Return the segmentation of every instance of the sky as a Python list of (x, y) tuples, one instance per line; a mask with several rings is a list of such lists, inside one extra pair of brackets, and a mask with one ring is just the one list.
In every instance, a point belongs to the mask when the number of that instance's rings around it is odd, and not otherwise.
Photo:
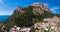
[(35, 2), (39, 2), (44, 4), (44, 5), (48, 7), (53, 14), (60, 14), (60, 0), (0, 0), (0, 15), (12, 15), (13, 12), (16, 8), (16, 6), (23, 7), (29, 6), (30, 5)]

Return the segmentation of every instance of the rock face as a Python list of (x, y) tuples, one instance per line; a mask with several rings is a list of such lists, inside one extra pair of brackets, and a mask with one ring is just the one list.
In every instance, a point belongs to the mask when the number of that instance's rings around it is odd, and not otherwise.
[(24, 10), (22, 8), (18, 7), (17, 6), (14, 12), (14, 14), (19, 12), (24, 13)]
[[(59, 30), (60, 26), (60, 23), (59, 25), (60, 21), (60, 18), (56, 16), (51, 17), (53, 18), (44, 18), (43, 21), (45, 21), (41, 23), (41, 22), (36, 23), (35, 22), (34, 27), (38, 29), (39, 30), (35, 30), (35, 32), (42, 32), (47, 29), (48, 30), (47, 26), (48, 27), (50, 27), (50, 32), (58, 32), (60, 29)], [(42, 29), (43, 29), (43, 30), (42, 31)]]
[(39, 13), (40, 15), (44, 13), (44, 11), (49, 12), (50, 12), (48, 8), (41, 3), (35, 2), (37, 3), (34, 3), (30, 6), (33, 6), (33, 13), (35, 14)]
[(48, 21), (55, 22), (53, 21), (57, 22), (55, 21), (59, 22), (60, 20), (60, 18), (55, 16), (52, 17), (54, 18), (44, 18), (43, 21)]

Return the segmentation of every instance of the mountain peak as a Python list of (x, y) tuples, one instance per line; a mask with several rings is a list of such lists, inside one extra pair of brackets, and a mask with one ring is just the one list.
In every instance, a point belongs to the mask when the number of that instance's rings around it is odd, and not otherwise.
[[(42, 15), (40, 14), (44, 14), (44, 10), (45, 11), (50, 13), (49, 9), (45, 6), (44, 7), (43, 3), (37, 2), (34, 3), (30, 5), (34, 8), (32, 8), (32, 12), (36, 14), (36, 13)], [(20, 12), (24, 12), (25, 11), (24, 8), (21, 8), (17, 6), (15, 11), (13, 12), (15, 13)], [(29, 8), (26, 9), (30, 9), (30, 7), (28, 6)]]
[(31, 6), (39, 6), (43, 4), (39, 2), (34, 2), (36, 3), (31, 4)]
[(22, 9), (20, 7), (16, 6), (16, 9)]
[(32, 3), (35, 4), (42, 4), (39, 2), (34, 2), (36, 3)]
[(14, 13), (21, 12), (22, 10), (23, 9), (17, 6), (15, 10), (14, 9)]
[[(45, 10), (46, 12), (50, 13), (49, 9), (46, 6), (43, 5), (43, 3), (40, 3), (40, 2), (35, 2), (35, 3), (33, 3), (31, 6), (33, 6), (33, 12), (36, 14), (36, 13), (39, 13), (41, 15), (41, 14), (44, 14)], [(35, 13), (35, 12), (37, 12)]]

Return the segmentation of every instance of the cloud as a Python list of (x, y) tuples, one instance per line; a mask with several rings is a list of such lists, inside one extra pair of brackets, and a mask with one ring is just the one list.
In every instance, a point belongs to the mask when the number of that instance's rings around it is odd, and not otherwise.
[(49, 3), (43, 3), (44, 6), (49, 6)]
[(59, 8), (59, 6), (53, 6), (52, 4), (48, 3), (43, 3), (43, 5), (47, 7), (51, 12), (52, 13), (59, 13), (57, 12)]
[(52, 7), (50, 3), (43, 3), (43, 5), (48, 7), (52, 13), (60, 13), (59, 10), (60, 10), (60, 6), (54, 6)]
[(1, 3), (3, 1), (1, 0), (0, 0)]
[(60, 11), (60, 6), (53, 6), (52, 4), (48, 3), (43, 3), (43, 5), (49, 8), (51, 12), (51, 13), (56, 14), (60, 14), (60, 12), (59, 9)]
[(52, 12), (58, 12), (56, 11), (60, 8), (58, 7), (54, 7), (50, 9)]
[(12, 15), (13, 13), (13, 11), (1, 10), (0, 11), (0, 15)]
[(4, 0), (0, 0), (0, 4), (4, 5), (5, 6), (7, 5), (2, 1)]

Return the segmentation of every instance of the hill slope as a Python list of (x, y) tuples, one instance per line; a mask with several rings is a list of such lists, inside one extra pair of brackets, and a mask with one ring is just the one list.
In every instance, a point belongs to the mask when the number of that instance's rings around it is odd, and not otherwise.
[(54, 16), (47, 7), (40, 3), (33, 3), (32, 5), (22, 8), (18, 7), (14, 10), (13, 14), (7, 19), (5, 23), (7, 26), (11, 26), (15, 25), (20, 26), (27, 26), (25, 27), (29, 26), (28, 27), (33, 25), (35, 23), (39, 22), (43, 22), (42, 19), (47, 18), (49, 18), (50, 16), (50, 18)]

